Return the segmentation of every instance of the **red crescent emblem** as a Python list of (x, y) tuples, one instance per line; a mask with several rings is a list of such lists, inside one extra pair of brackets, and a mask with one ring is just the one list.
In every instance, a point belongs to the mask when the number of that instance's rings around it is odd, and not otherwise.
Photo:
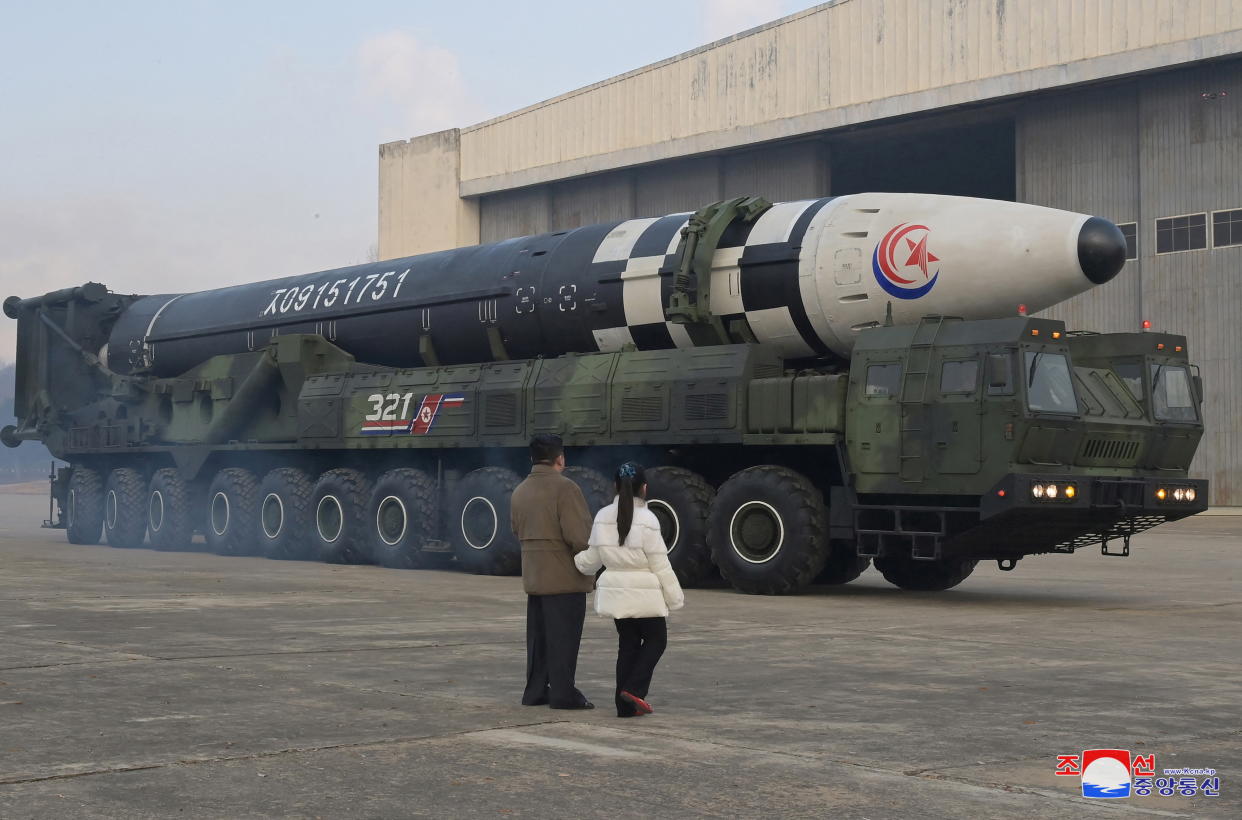
[[(884, 276), (893, 282), (902, 285), (914, 285), (916, 280), (903, 278), (896, 272), (899, 266), (895, 257), (902, 239), (906, 240), (910, 256), (901, 267), (917, 266), (926, 280), (929, 276), (927, 264), (940, 260), (927, 250), (928, 227), (924, 225), (902, 223), (888, 232), (880, 242), (878, 257), (879, 265)], [(923, 235), (917, 239), (907, 237), (915, 231), (922, 231)]]

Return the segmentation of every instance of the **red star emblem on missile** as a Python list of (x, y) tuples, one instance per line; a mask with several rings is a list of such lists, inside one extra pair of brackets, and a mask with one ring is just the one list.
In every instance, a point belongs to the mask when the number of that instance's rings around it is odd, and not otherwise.
[(925, 279), (928, 278), (928, 267), (929, 263), (940, 261), (937, 257), (930, 253), (927, 248), (928, 233), (924, 233), (917, 242), (907, 236), (905, 241), (912, 252), (905, 263), (905, 267), (916, 266), (920, 269)]

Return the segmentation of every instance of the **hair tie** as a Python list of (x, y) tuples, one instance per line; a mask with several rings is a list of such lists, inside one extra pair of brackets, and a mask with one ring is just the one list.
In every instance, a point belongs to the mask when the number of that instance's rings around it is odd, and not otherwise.
[(618, 476), (631, 479), (636, 477), (636, 468), (634, 464), (627, 462), (618, 469)]

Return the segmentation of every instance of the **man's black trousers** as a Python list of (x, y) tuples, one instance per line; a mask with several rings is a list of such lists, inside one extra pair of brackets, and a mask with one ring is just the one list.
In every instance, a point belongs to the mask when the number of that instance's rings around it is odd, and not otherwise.
[(527, 681), (522, 703), (529, 706), (547, 703), (553, 707), (565, 708), (582, 704), (587, 700), (575, 686), (576, 667), (586, 608), (586, 593), (568, 593), (548, 595), (528, 595), (527, 624), (527, 646), (528, 650)]
[(633, 716), (636, 712), (635, 706), (620, 697), (622, 689), (641, 698), (646, 698), (655, 668), (665, 650), (667, 642), (666, 618), (661, 617), (615, 619), (615, 623), (619, 638), (617, 665), (617, 680), (616, 705), (619, 716)]

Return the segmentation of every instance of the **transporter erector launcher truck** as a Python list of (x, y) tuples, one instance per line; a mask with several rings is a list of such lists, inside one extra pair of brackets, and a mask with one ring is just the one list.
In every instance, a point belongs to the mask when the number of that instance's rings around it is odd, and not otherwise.
[(519, 570), (520, 550), (508, 526), (509, 495), (527, 468), (525, 443), (536, 432), (557, 432), (570, 448), (571, 475), (596, 507), (611, 499), (609, 472), (630, 457), (648, 465), (650, 507), (661, 520), (673, 565), (687, 584), (717, 568), (734, 587), (745, 592), (788, 593), (812, 583), (847, 583), (873, 562), (886, 579), (904, 589), (941, 590), (958, 584), (984, 558), (1010, 569), (1024, 556), (1101, 545), (1105, 553), (1127, 552), (1131, 534), (1205, 509), (1208, 486), (1186, 474), (1202, 432), (1200, 386), (1181, 336), (1151, 332), (1092, 334), (1027, 315), (1108, 281), (1122, 269), (1126, 247), (1119, 229), (1103, 219), (1023, 204), (917, 194), (871, 193), (778, 204), (742, 197), (686, 214), (624, 221), (186, 295), (123, 296), (94, 283), (3, 304), (18, 325), (16, 425), (2, 431), (5, 445), (38, 438), (68, 464), (52, 481), (58, 520), (71, 541), (181, 549), (200, 531), (212, 551), (413, 567), (448, 558), (473, 572), (505, 574)]

